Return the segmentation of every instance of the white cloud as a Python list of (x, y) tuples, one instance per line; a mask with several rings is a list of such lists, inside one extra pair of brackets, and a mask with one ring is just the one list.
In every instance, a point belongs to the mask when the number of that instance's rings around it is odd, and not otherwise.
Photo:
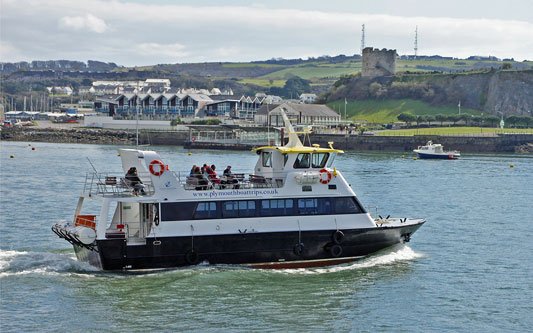
[[(286, 58), (359, 53), (362, 23), (366, 25), (366, 46), (395, 49), (401, 54), (413, 54), (414, 26), (419, 28), (419, 54), (464, 57), (472, 55), (490, 55), (520, 59), (533, 58), (533, 22), (527, 21), (479, 18), (436, 17), (434, 12), (428, 11), (426, 16), (405, 16), (391, 14), (391, 10), (382, 12), (387, 14), (365, 14), (355, 9), (349, 10), (339, 5), (329, 11), (321, 11), (300, 3), (301, 9), (269, 8), (270, 4), (247, 6), (205, 6), (179, 5), (169, 1), (162, 4), (146, 4), (142, 2), (93, 0), (76, 1), (68, 0), (2, 0), (2, 39), (19, 51), (18, 55), (8, 54), (9, 62), (18, 59), (51, 59), (66, 58), (76, 60), (96, 59), (126, 65), (135, 65), (171, 62), (246, 61), (282, 57)], [(79, 40), (78, 31), (97, 32), (84, 35), (83, 42)]]
[[(9, 62), (11, 58), (12, 59), (15, 58), (15, 60), (17, 56), (20, 56), (20, 50), (18, 49), (9, 42), (4, 40), (0, 40), (0, 62)], [(24, 60), (26, 59), (21, 59)]]
[(64, 16), (59, 19), (59, 27), (66, 29), (83, 30), (99, 33), (104, 33), (108, 28), (108, 26), (103, 19), (101, 19), (91, 14), (87, 14), (84, 16)]
[(170, 44), (161, 44), (151, 42), (153, 43), (143, 43), (139, 44), (136, 48), (140, 55), (147, 56), (160, 56), (174, 58), (180, 58), (188, 55), (188, 53), (183, 49), (187, 48), (183, 45), (178, 43)]
[(220, 47), (215, 50), (215, 54), (216, 54), (222, 57), (235, 56), (236, 56), (242, 53), (243, 51), (242, 52), (241, 48), (235, 47)]

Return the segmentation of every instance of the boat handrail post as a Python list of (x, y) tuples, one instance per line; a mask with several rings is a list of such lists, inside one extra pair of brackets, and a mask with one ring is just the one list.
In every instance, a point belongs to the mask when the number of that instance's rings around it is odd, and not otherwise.
[(370, 211), (373, 207), (375, 210), (375, 214), (374, 218), (377, 218), (379, 216), (378, 213), (378, 208), (380, 207), (376, 206), (367, 206), (367, 210), (370, 215), (371, 215), (370, 212)]
[(98, 220), (96, 232), (97, 234), (97, 238), (101, 238), (99, 239), (105, 238), (106, 229), (107, 227), (107, 223), (109, 208), (110, 201), (108, 200), (103, 200), (100, 213), (100, 216)]

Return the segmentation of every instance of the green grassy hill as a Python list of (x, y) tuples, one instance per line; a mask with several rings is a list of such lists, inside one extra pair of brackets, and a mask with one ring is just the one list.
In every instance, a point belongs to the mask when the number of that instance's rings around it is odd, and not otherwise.
[(476, 127), (433, 127), (429, 128), (420, 128), (406, 129), (382, 131), (375, 132), (376, 135), (389, 136), (402, 136), (425, 135), (457, 135), (480, 134), (487, 134), (491, 133), (496, 134), (512, 133), (533, 134), (533, 129), (513, 128), (506, 128), (502, 129), (498, 128)]
[[(388, 100), (378, 101), (374, 100), (348, 101), (346, 108), (346, 112), (348, 120), (364, 120), (369, 123), (389, 123), (398, 121), (397, 116), (402, 113), (406, 112), (415, 115), (434, 115), (441, 114), (445, 115), (458, 114), (458, 108), (447, 106), (432, 106), (422, 101), (407, 99), (400, 99), (398, 100)], [(344, 100), (328, 103), (327, 105), (341, 114), (344, 119)], [(476, 115), (481, 115), (481, 111), (467, 108), (461, 108), (461, 113)]]

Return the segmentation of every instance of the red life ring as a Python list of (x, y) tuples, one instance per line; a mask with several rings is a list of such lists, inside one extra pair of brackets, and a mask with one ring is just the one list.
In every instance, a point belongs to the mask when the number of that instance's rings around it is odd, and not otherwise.
[[(326, 168), (320, 170), (320, 182), (323, 184), (328, 184), (330, 181), (332, 177), (332, 175)], [(324, 179), (323, 175), (327, 175), (326, 179), (325, 177)]]
[[(159, 160), (153, 160), (150, 164), (149, 166), (149, 170), (153, 175), (158, 176), (162, 175), (164, 173), (165, 169), (165, 165)], [(161, 170), (156, 172), (154, 169), (154, 165), (159, 165), (160, 169)]]

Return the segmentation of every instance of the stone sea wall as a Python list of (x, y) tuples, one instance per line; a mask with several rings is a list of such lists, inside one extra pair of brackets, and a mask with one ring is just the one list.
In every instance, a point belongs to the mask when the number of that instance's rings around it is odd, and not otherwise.
[(518, 152), (527, 152), (524, 150), (520, 150), (520, 147), (529, 143), (533, 143), (533, 134), (502, 134), (500, 135), (474, 136), (449, 136), (427, 135), (403, 136), (363, 136), (325, 135), (316, 135), (312, 136), (312, 142), (319, 144), (323, 147), (327, 146), (327, 142), (335, 142), (334, 147), (345, 150), (396, 151), (401, 151), (410, 152), (418, 146), (426, 144), (427, 141), (431, 140), (435, 143), (439, 143), (443, 145), (446, 150), (458, 150), (469, 153), (496, 152), (505, 152), (509, 153)]
[[(533, 134), (504, 134), (480, 136), (430, 136), (426, 135), (408, 136), (377, 136), (365, 135), (361, 136), (329, 135), (311, 135), (311, 142), (327, 148), (329, 142), (334, 142), (334, 148), (346, 150), (375, 151), (391, 151), (410, 152), (418, 146), (423, 145), (430, 140), (441, 144), (447, 149), (470, 153), (490, 152), (513, 153), (532, 153), (533, 141)], [(101, 144), (118, 145), (135, 145), (136, 137), (135, 131), (96, 129), (49, 129), (25, 127), (21, 128), (3, 128), (1, 132), (1, 140), (10, 141)], [(226, 146), (214, 143), (197, 143), (189, 141), (189, 133), (184, 131), (140, 131), (139, 136), (139, 144), (182, 146), (189, 148), (244, 150), (251, 149), (251, 145), (232, 145)]]

